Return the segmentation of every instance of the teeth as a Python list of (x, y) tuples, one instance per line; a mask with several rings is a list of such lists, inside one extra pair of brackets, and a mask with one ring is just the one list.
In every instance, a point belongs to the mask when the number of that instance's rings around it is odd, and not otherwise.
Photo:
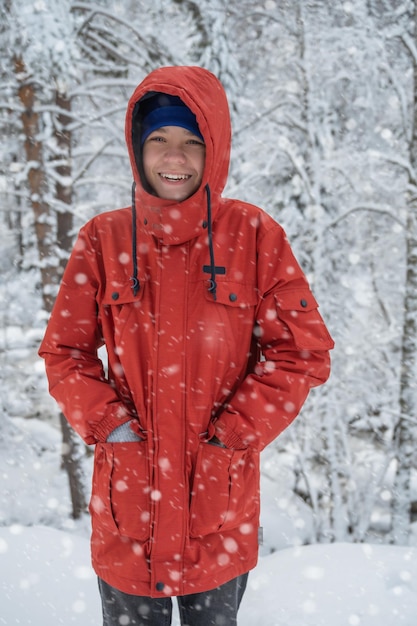
[(188, 175), (184, 175), (168, 174), (160, 173), (161, 177), (170, 180), (187, 180), (190, 176)]

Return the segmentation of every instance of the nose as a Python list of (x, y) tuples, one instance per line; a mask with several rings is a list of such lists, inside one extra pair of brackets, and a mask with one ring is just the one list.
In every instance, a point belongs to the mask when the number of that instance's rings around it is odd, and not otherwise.
[(186, 159), (184, 151), (179, 147), (175, 146), (176, 147), (168, 147), (164, 154), (164, 157), (165, 161), (170, 162), (183, 163)]

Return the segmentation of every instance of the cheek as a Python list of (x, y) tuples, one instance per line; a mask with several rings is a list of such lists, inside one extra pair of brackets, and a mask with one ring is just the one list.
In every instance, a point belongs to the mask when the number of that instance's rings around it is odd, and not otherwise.
[(149, 179), (152, 174), (152, 161), (153, 160), (148, 157), (146, 158), (144, 153), (143, 158), (143, 171), (145, 176), (149, 181)]
[(204, 172), (205, 162), (205, 155), (202, 155), (200, 159), (199, 158), (197, 166), (197, 170), (199, 173), (199, 179), (201, 180), (202, 177)]
[(145, 143), (144, 147), (143, 148), (142, 155), (143, 167), (145, 171), (150, 171), (152, 167), (153, 162), (155, 161), (155, 157), (154, 152), (152, 149), (152, 143), (151, 146), (150, 145)]

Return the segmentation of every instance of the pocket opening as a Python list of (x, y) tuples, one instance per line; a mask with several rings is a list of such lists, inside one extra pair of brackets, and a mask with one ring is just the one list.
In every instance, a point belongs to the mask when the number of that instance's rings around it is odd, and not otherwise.
[(128, 442), (97, 444), (95, 452), (96, 456), (93, 477), (93, 489), (90, 504), (90, 511), (93, 522), (114, 533), (134, 539), (145, 541), (150, 535), (150, 502), (148, 469), (145, 440), (140, 442)]
[(221, 448), (205, 443), (201, 443), (198, 452), (192, 487), (190, 510), (190, 536), (195, 537), (204, 536), (215, 532), (233, 529), (252, 517), (259, 506), (258, 481), (258, 472), (253, 454), (248, 450), (236, 450)]

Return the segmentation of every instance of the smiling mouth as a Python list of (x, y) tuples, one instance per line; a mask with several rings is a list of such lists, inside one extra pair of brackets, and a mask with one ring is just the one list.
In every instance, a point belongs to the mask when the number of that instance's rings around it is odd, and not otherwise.
[(189, 180), (191, 177), (191, 175), (183, 174), (174, 174), (160, 173), (159, 176), (165, 180), (174, 182), (183, 181)]

